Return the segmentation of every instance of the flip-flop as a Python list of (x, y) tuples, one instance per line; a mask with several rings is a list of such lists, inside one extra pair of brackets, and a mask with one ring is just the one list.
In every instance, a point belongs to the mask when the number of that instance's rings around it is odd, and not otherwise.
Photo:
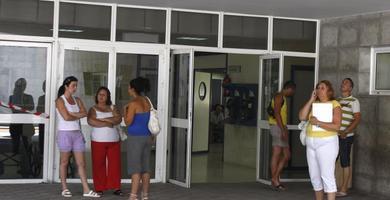
[(349, 195), (345, 192), (336, 192), (336, 197), (345, 197)]
[(272, 187), (273, 189), (278, 191), (282, 191), (286, 190), (285, 186), (281, 184), (278, 185), (274, 186), (276, 185), (272, 185)]

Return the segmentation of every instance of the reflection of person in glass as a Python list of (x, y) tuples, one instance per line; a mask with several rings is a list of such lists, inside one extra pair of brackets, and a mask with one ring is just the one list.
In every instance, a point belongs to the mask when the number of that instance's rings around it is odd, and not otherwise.
[[(42, 87), (42, 91), (43, 89), (44, 94), (38, 98), (38, 103), (36, 109), (37, 112), (45, 113), (45, 90), (46, 84), (45, 86), (46, 81), (44, 81)], [(43, 154), (44, 138), (44, 124), (39, 124), (39, 146), (41, 156)]]
[(215, 104), (214, 107), (213, 111), (211, 112), (210, 116), (211, 132), (212, 130), (211, 137), (211, 142), (223, 142), (224, 120), (225, 119), (224, 114), (224, 110), (223, 106), (219, 104)]
[(124, 108), (124, 121), (127, 127), (128, 132), (127, 147), (127, 152), (128, 172), (131, 176), (132, 181), (131, 188), (130, 200), (136, 200), (141, 180), (142, 182), (142, 199), (148, 199), (148, 195), (150, 179), (150, 162), (151, 150), (153, 139), (148, 128), (148, 123), (150, 116), (150, 112), (151, 106), (147, 98), (143, 94), (150, 90), (150, 84), (148, 79), (138, 77), (138, 78), (131, 80), (128, 88), (128, 92), (132, 99)]
[[(30, 111), (34, 109), (34, 105), (33, 98), (31, 95), (27, 94), (24, 93), (26, 88), (27, 84), (26, 80), (23, 78), (19, 78), (15, 83), (15, 87), (13, 93), (14, 94), (9, 97), (9, 103), (13, 104), (13, 105), (21, 107), (21, 108), (26, 110), (30, 110)], [(15, 154), (19, 152), (20, 138), (21, 136), (22, 138), (23, 144), (26, 151), (28, 146), (30, 137), (34, 135), (34, 128), (32, 124), (10, 124), (10, 134), (12, 139), (13, 145), (13, 151)], [(22, 111), (12, 110), (13, 113), (23, 113)]]
[(121, 156), (120, 140), (118, 131), (114, 126), (119, 124), (122, 120), (122, 118), (117, 108), (112, 103), (110, 90), (106, 87), (100, 87), (97, 91), (95, 98), (95, 105), (91, 107), (88, 113), (88, 124), (92, 127), (91, 140), (91, 147), (93, 170), (93, 181), (95, 189), (99, 195), (103, 195), (103, 191), (113, 189), (114, 190), (114, 195), (123, 195), (120, 189), (121, 179), (121, 161), (120, 154)]
[(81, 130), (80, 119), (86, 117), (87, 113), (83, 103), (79, 98), (73, 96), (77, 89), (77, 78), (70, 76), (65, 79), (62, 85), (59, 89), (56, 101), (57, 123), (57, 143), (60, 153), (60, 176), (62, 187), (62, 191), (61, 195), (64, 197), (71, 197), (72, 195), (66, 184), (67, 172), (70, 157), (72, 153), (72, 151), (78, 168), (78, 173), (82, 182), (84, 197), (101, 197), (89, 188), (87, 181), (85, 157), (84, 153), (85, 151), (85, 140)]

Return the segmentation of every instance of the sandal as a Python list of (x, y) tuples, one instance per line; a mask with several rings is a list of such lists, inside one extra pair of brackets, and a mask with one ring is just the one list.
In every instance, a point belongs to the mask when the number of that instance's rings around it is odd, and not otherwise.
[(277, 185), (272, 185), (273, 189), (277, 191), (282, 191), (286, 190), (285, 186), (281, 184)]
[(62, 191), (61, 194), (63, 197), (72, 197), (72, 194), (69, 189), (66, 189)]
[(119, 189), (118, 189), (114, 191), (113, 194), (119, 196), (123, 196), (123, 194), (121, 190)]
[(149, 200), (148, 195), (148, 193), (142, 193), (142, 198), (140, 199), (145, 200)]
[(130, 194), (129, 199), (130, 200), (138, 200), (137, 195), (138, 194)]
[(85, 193), (84, 192), (83, 197), (85, 197), (100, 198), (101, 196), (95, 192), (91, 190), (87, 193)]
[(336, 192), (336, 197), (345, 197), (349, 195), (345, 192), (343, 192), (339, 191), (341, 192)]

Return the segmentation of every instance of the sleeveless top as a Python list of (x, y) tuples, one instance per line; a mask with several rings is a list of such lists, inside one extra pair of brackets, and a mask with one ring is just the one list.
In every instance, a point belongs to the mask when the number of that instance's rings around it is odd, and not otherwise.
[[(67, 121), (65, 120), (64, 119), (57, 108), (56, 107), (57, 119), (57, 129), (67, 131), (80, 130), (80, 120)], [(72, 96), (73, 100), (74, 98), (75, 103), (74, 105), (70, 104), (66, 99), (64, 95), (61, 96), (61, 97), (64, 101), (64, 103), (65, 107), (68, 112), (79, 112), (80, 110), (80, 109), (75, 98)]]
[[(283, 95), (283, 100), (284, 102), (281, 108), (280, 113), (282, 121), (282, 124), (285, 125), (287, 124), (287, 102), (285, 97)], [(271, 116), (269, 116), (268, 120), (269, 124), (273, 125), (277, 125), (277, 122), (275, 118)], [(271, 105), (273, 109), (274, 107), (274, 99), (276, 98), (272, 98), (272, 100)]]
[[(119, 140), (119, 136), (116, 128), (114, 126), (113, 128), (107, 127), (92, 127), (91, 140), (97, 142), (118, 142)], [(113, 117), (113, 116), (112, 112), (104, 112), (98, 111), (94, 106), (93, 108), (96, 113), (96, 119), (100, 119)]]
[(150, 112), (143, 112), (141, 113), (136, 113), (133, 120), (132, 124), (129, 125), (127, 129), (128, 133), (128, 135), (133, 136), (148, 136), (151, 134), (148, 128), (148, 124), (150, 116)]
[[(320, 131), (313, 131), (312, 128), (313, 125), (309, 123), (306, 130), (307, 132), (307, 136), (310, 137), (316, 137), (318, 138), (323, 137), (336, 136), (338, 133), (334, 131), (326, 131), (328, 130)], [(332, 105), (333, 109), (339, 107), (340, 107), (340, 105), (336, 100), (332, 100), (332, 101), (326, 103), (332, 103)], [(312, 114), (312, 112), (310, 112), (309, 116), (309, 120), (311, 118)], [(316, 103), (318, 103), (317, 101)]]

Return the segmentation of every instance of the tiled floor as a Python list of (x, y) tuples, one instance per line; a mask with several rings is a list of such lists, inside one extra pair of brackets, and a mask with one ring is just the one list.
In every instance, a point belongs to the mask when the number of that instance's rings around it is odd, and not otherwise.
[(192, 156), (192, 172), (191, 176), (192, 178), (191, 183), (230, 183), (251, 182), (255, 182), (256, 178), (256, 170), (254, 165), (253, 168), (229, 163), (223, 162), (223, 144), (221, 143), (219, 144), (210, 144), (210, 150), (208, 153), (194, 154)]
[[(193, 184), (191, 189), (182, 188), (171, 184), (156, 183), (151, 185), (150, 199), (153, 200), (233, 200), (280, 200), (284, 199), (293, 200), (308, 200), (313, 199), (313, 193), (310, 184), (306, 183), (292, 183), (286, 184), (287, 190), (282, 192), (273, 190), (268, 186), (258, 183), (239, 183), (209, 184)], [(14, 185), (9, 184), (5, 185), (0, 185), (0, 200), (22, 200), (26, 199), (33, 200), (44, 200), (65, 199), (60, 196), (60, 184), (22, 184)], [(380, 198), (367, 195), (355, 192), (351, 192), (349, 197), (343, 198), (345, 200), (380, 200)], [(82, 197), (82, 189), (80, 184), (69, 184), (69, 188), (73, 192), (74, 196), (66, 199), (87, 199)], [(107, 192), (102, 199), (112, 200), (117, 199), (127, 199), (129, 196), (118, 197)], [(122, 187), (125, 193), (129, 192), (130, 188), (129, 184), (123, 184)]]
[[(210, 145), (209, 152), (200, 154), (194, 153), (192, 155), (192, 166), (191, 183), (231, 183), (252, 182), (256, 182), (256, 165), (249, 167), (241, 165), (234, 164), (223, 161), (223, 143), (215, 143)], [(284, 170), (280, 178), (299, 179), (309, 179), (309, 177), (307, 169), (297, 170)]]

